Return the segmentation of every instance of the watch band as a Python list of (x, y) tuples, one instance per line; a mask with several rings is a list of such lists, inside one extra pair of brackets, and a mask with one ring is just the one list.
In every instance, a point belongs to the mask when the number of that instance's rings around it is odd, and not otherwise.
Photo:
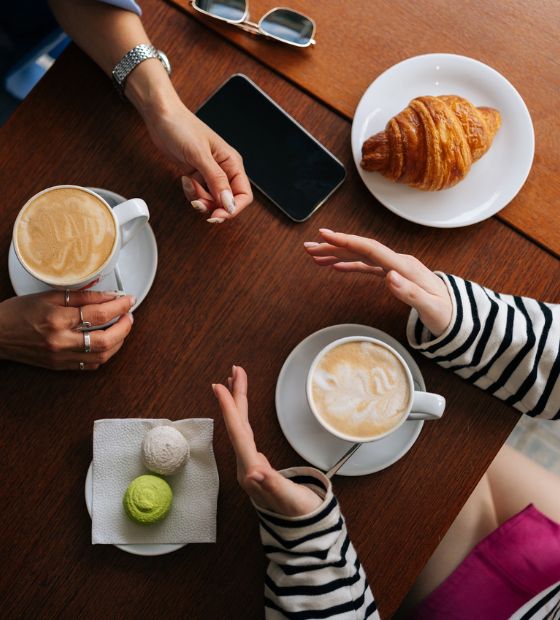
[(171, 74), (171, 66), (167, 57), (163, 51), (157, 50), (153, 45), (141, 44), (136, 46), (124, 55), (121, 59), (115, 66), (112, 72), (113, 83), (120, 94), (124, 97), (124, 90), (126, 85), (126, 81), (130, 73), (142, 62), (150, 58), (157, 58), (162, 63), (168, 74)]

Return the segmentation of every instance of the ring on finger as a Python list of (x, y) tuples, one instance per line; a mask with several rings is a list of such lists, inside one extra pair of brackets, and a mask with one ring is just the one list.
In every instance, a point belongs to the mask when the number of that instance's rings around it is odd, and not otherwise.
[(83, 362), (79, 362), (79, 368), (81, 371), (85, 370), (85, 363)]
[(92, 325), (92, 323), (88, 321), (84, 320), (83, 312), (83, 308), (79, 307), (80, 325), (76, 328), (80, 331), (82, 331), (90, 329)]
[(91, 351), (91, 338), (89, 332), (85, 331), (83, 331), (84, 347), (84, 352), (86, 353), (90, 353)]
[(65, 289), (64, 302), (64, 306), (67, 307), (69, 306), (70, 296), (70, 291), (69, 289)]

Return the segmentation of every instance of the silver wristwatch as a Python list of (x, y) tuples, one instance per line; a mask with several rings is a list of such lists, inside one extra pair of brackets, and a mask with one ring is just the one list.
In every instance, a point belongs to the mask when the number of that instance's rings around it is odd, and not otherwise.
[(135, 47), (125, 54), (119, 62), (115, 66), (112, 72), (113, 83), (120, 94), (124, 97), (124, 91), (127, 79), (130, 73), (141, 63), (145, 60), (152, 58), (156, 58), (161, 61), (168, 74), (171, 74), (171, 65), (165, 53), (156, 49), (153, 45), (141, 44)]

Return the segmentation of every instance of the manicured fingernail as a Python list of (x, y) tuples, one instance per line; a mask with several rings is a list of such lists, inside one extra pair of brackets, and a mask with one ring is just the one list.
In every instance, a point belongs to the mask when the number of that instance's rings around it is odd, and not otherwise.
[(391, 282), (394, 286), (398, 287), (401, 286), (403, 281), (401, 276), (396, 272), (392, 272), (390, 276)]
[(136, 298), (135, 296), (131, 296), (131, 307), (135, 305), (136, 303)]
[(321, 232), (335, 234), (334, 231), (331, 230), (326, 228), (320, 228), (319, 231)]
[(264, 481), (265, 478), (263, 474), (259, 472), (255, 472), (250, 475), (250, 477), (251, 479), (257, 482), (261, 482)]
[(104, 296), (111, 297), (112, 299), (116, 299), (118, 297), (124, 296), (118, 294), (122, 292), (120, 291), (113, 290), (111, 291), (102, 291), (100, 294)]
[(216, 394), (216, 384), (212, 384), (212, 389), (215, 394)]
[(230, 377), (228, 377), (228, 385), (231, 390), (232, 387), (232, 378)]
[(304, 247), (308, 248), (313, 247), (319, 245), (319, 243), (315, 242), (304, 242)]
[(194, 186), (190, 178), (186, 176), (182, 176), (181, 179), (183, 190), (189, 200), (195, 199), (196, 195)]
[(206, 220), (209, 223), (213, 224), (217, 224), (221, 223), (225, 221), (225, 218), (216, 217), (214, 218), (210, 218)]
[(234, 214), (236, 207), (232, 192), (229, 190), (223, 190), (220, 195), (222, 205), (229, 214)]
[(232, 378), (235, 378), (236, 374), (236, 370), (237, 370), (235, 365), (233, 365), (232, 368)]
[(127, 314), (132, 324), (133, 322), (134, 324), (134, 317), (132, 313), (130, 312), (128, 313)]
[(199, 200), (194, 200), (190, 203), (193, 208), (201, 213), (208, 213), (208, 208)]

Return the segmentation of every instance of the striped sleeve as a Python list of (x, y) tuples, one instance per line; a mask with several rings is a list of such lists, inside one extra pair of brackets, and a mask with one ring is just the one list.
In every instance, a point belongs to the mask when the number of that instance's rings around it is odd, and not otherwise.
[(523, 297), (496, 293), (475, 283), (450, 275), (438, 273), (447, 286), (453, 305), (452, 319), (446, 331), (435, 339), (420, 320), (416, 311), (412, 310), (408, 321), (407, 336), (410, 345), (443, 367), (454, 371), (463, 378), (530, 416), (548, 419), (560, 419), (560, 305), (546, 303)]
[(265, 613), (267, 620), (286, 618), (293, 620), (319, 619), (356, 620), (370, 618), (379, 620), (378, 612), (363, 569), (348, 536), (346, 526), (330, 483), (323, 473), (311, 467), (297, 467), (280, 471), (283, 475), (310, 488), (323, 499), (322, 503), (313, 513), (300, 517), (286, 517), (255, 506), (259, 517), (261, 539), (265, 553), (269, 561), (265, 579)]
[(528, 602), (520, 609), (516, 613), (511, 616), (510, 620), (558, 620), (560, 617), (560, 582), (558, 582), (536, 596)]

